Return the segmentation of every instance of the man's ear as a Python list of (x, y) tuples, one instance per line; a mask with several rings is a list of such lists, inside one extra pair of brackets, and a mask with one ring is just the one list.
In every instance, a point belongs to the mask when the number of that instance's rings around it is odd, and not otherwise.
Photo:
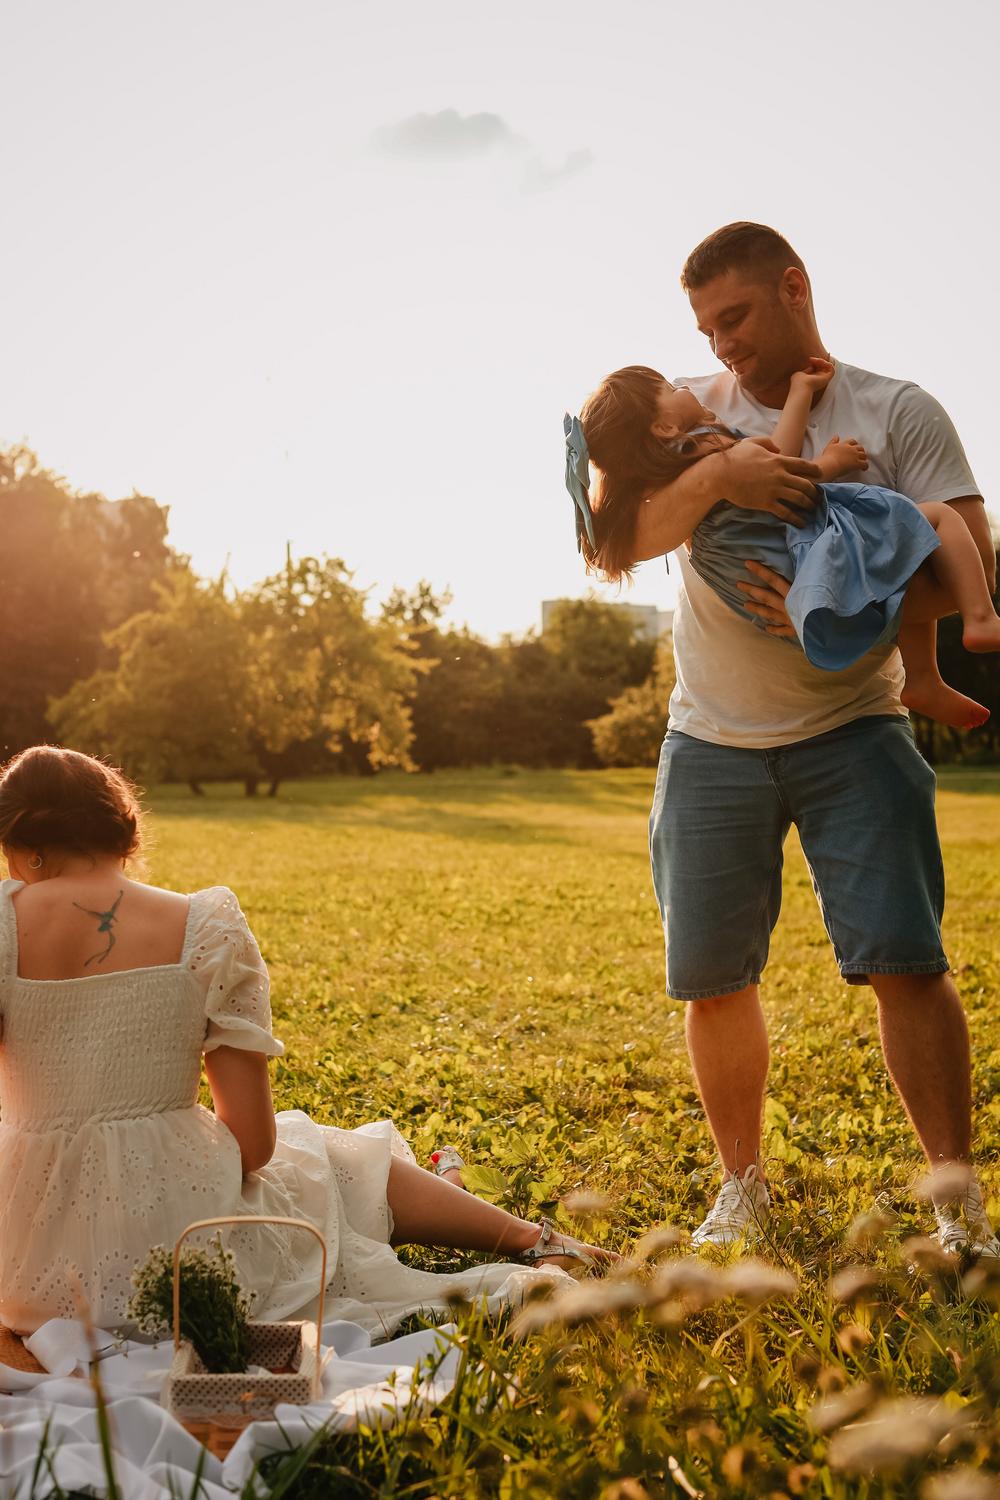
[(681, 435), (681, 429), (672, 423), (666, 422), (661, 419), (656, 419), (653, 423), (650, 430), (654, 436), (667, 440), (671, 440), (677, 438)]
[(783, 272), (780, 288), (782, 297), (791, 309), (796, 311), (800, 310), (807, 305), (810, 297), (810, 287), (808, 279), (804, 273), (797, 267), (789, 267)]

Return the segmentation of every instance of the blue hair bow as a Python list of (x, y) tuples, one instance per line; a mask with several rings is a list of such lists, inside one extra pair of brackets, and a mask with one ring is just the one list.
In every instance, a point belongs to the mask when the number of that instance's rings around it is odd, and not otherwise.
[(566, 443), (566, 460), (565, 481), (566, 487), (574, 502), (576, 536), (578, 551), (582, 551), (582, 540), (585, 532), (591, 547), (597, 549), (589, 497), (589, 453), (579, 418), (564, 413), (564, 432)]

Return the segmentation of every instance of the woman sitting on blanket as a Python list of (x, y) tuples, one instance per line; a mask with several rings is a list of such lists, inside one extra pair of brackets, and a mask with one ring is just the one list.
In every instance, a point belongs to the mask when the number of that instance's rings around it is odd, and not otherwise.
[[(444, 1310), (455, 1296), (518, 1299), (538, 1273), (561, 1276), (560, 1265), (604, 1263), (616, 1257), (491, 1206), (415, 1163), (412, 1153), (387, 1120), (350, 1130), (320, 1125), (298, 1110), (274, 1114), (266, 1063), (284, 1050), (271, 1034), (268, 973), (233, 892), (219, 885), (185, 895), (136, 882), (122, 872), (140, 845), (140, 813), (134, 790), (118, 771), (73, 750), (41, 746), (22, 752), (0, 775), (0, 844), (13, 878), (0, 882), (0, 1321), (22, 1334), (55, 1316), (75, 1317), (84, 1301), (97, 1326), (119, 1328), (125, 1321), (133, 1271), (157, 1244), (171, 1245), (193, 1219), (236, 1214), (302, 1217), (325, 1236), (332, 1273), (327, 1286), (329, 1315), (388, 1333), (410, 1312)], [(320, 1250), (311, 1236), (275, 1225), (226, 1231), (242, 1285), (256, 1294), (254, 1316), (271, 1320), (305, 1316), (318, 1279)], [(432, 1274), (402, 1265), (390, 1246), (415, 1243), (495, 1253), (537, 1268), (491, 1263), (453, 1274)], [(203, 1055), (215, 1113), (196, 1103)]]

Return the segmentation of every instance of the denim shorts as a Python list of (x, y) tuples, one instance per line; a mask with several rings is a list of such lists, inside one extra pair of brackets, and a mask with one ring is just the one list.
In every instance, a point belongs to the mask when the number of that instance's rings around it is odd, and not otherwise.
[(662, 746), (650, 820), (650, 845), (653, 879), (666, 937), (667, 994), (687, 1001), (734, 992), (759, 981), (781, 905), (782, 847), (791, 823), (797, 827), (823, 918), (843, 978), (862, 985), (870, 974), (936, 974), (948, 971), (939, 931), (944, 905), (944, 872), (934, 813), (935, 776), (916, 748), (907, 718), (893, 715), (861, 718), (810, 739), (767, 750), (721, 746), (669, 730)]

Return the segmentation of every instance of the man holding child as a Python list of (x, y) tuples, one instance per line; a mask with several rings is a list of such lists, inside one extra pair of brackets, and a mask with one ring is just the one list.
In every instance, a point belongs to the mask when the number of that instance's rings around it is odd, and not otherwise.
[[(767, 1215), (769, 1196), (759, 1157), (769, 1050), (758, 987), (780, 906), (782, 842), (795, 823), (843, 979), (875, 989), (885, 1062), (931, 1167), (970, 1162), (971, 1098), (969, 1039), (965, 1018), (941, 943), (944, 879), (934, 813), (935, 777), (916, 749), (900, 695), (900, 656), (890, 643), (841, 672), (821, 672), (779, 637), (794, 634), (783, 605), (788, 582), (756, 564), (747, 605), (768, 627), (756, 629), (724, 603), (693, 570), (683, 545), (719, 498), (796, 522), (811, 504), (812, 459), (838, 434), (857, 439), (868, 454), (867, 480), (919, 501), (942, 501), (962, 515), (979, 548), (991, 588), (996, 565), (984, 505), (955, 429), (941, 405), (912, 382), (889, 379), (839, 362), (812, 410), (800, 461), (745, 441), (694, 466), (642, 504), (632, 546), (635, 562), (678, 550), (683, 584), (673, 626), (677, 678), (649, 824), (654, 881), (667, 936), (667, 993), (687, 1002), (687, 1039), (693, 1071), (723, 1167), (722, 1189), (693, 1242), (729, 1244)], [(674, 383), (689, 389), (726, 427), (756, 435), (773, 431), (794, 375), (816, 356), (831, 358), (819, 334), (806, 267), (785, 239), (765, 226), (741, 222), (718, 230), (692, 252), (681, 275), (694, 314), (724, 372)], [(940, 1241), (948, 1250), (1000, 1255), (972, 1173), (961, 1191), (935, 1203)]]

